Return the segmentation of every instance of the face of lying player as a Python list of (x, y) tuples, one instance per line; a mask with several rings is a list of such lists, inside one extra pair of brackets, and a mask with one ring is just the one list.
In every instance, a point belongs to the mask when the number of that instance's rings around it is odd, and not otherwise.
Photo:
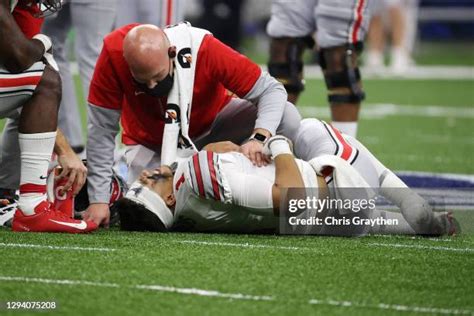
[(143, 170), (138, 180), (145, 186), (159, 195), (165, 202), (169, 207), (173, 207), (176, 203), (173, 190), (173, 170), (168, 166), (164, 165), (152, 171), (150, 170)]

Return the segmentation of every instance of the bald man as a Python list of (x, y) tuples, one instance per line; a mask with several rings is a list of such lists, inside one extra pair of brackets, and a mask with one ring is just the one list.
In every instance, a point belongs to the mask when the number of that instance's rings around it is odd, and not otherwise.
[[(119, 121), (123, 127), (122, 141), (126, 146), (126, 159), (129, 171), (128, 182), (132, 183), (144, 168), (157, 168), (161, 163), (165, 125), (174, 120), (189, 121), (188, 128), (181, 127), (179, 145), (199, 150), (206, 144), (223, 140), (228, 140), (241, 145), (241, 152), (255, 164), (260, 166), (266, 163), (261, 153), (264, 141), (269, 137), (278, 133), (294, 140), (301, 118), (292, 104), (288, 103), (286, 91), (280, 83), (247, 58), (222, 43), (204, 30), (182, 23), (164, 30), (152, 25), (130, 24), (115, 30), (104, 39), (104, 45), (96, 66), (89, 93), (87, 158), (88, 162), (88, 193), (91, 204), (85, 213), (85, 218), (94, 220), (98, 224), (108, 224), (110, 214), (108, 205), (113, 161), (114, 139), (119, 131)], [(169, 110), (174, 104), (169, 103), (177, 77), (179, 81), (179, 98), (189, 96), (189, 107), (181, 111), (187, 115), (171, 115)], [(192, 74), (187, 80), (177, 74), (177, 68), (181, 68), (181, 75), (190, 69)], [(183, 45), (187, 40), (193, 44), (188, 47)], [(191, 82), (189, 89), (181, 88)]]

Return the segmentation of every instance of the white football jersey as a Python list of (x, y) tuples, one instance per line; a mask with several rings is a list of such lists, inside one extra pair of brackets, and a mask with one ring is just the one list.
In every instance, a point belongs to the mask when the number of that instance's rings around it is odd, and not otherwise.
[[(275, 168), (273, 164), (263, 167), (254, 166), (244, 155), (234, 152), (220, 154), (203, 151), (180, 163), (175, 174), (173, 186), (177, 202), (176, 203), (173, 228), (177, 230), (208, 232), (237, 232), (241, 233), (264, 232), (274, 232), (278, 227), (280, 219), (273, 214), (272, 189), (275, 178)], [(315, 172), (307, 162), (297, 160), (298, 166), (303, 176), (306, 187), (317, 187), (317, 180)]]

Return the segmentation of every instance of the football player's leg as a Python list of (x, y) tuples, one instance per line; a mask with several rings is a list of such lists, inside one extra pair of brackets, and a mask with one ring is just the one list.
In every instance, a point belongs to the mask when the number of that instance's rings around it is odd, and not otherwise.
[(375, 224), (370, 226), (370, 231), (368, 232), (372, 234), (395, 235), (415, 235), (415, 232), (401, 213), (389, 211), (375, 209), (370, 212), (369, 219), (380, 219), (380, 225), (376, 221)]
[(20, 150), (18, 138), (19, 110), (16, 115), (11, 117), (7, 120), (2, 134), (0, 164), (0, 199), (3, 197), (10, 200), (15, 199), (15, 191), (19, 188), (20, 178)]
[(1, 190), (0, 194), (6, 198), (11, 199), (15, 198), (15, 190), (18, 190), (20, 179), (20, 149), (18, 141), (18, 129), (21, 107), (26, 101), (30, 99), (41, 79), (45, 65), (41, 61), (31, 66), (25, 73), (15, 74), (11, 73), (7, 70), (0, 67), (0, 88), (3, 93), (0, 96), (0, 118), (8, 118), (2, 134), (2, 144), (0, 160), (0, 186)]
[(319, 60), (325, 79), (328, 92), (328, 100), (331, 106), (332, 118), (332, 124), (337, 128), (348, 135), (355, 136), (357, 132), (357, 123), (360, 104), (365, 95), (362, 89), (361, 78), (357, 60), (362, 50), (362, 42), (367, 30), (370, 14), (369, 6), (370, 1), (366, 0), (320, 0), (316, 9), (317, 39), (319, 50)]
[(25, 215), (31, 215), (35, 213), (35, 209), (42, 201), (46, 200), (46, 184), (47, 172), (56, 139), (57, 117), (61, 95), (61, 83), (59, 74), (50, 67), (45, 67), (43, 75), (32, 97), (24, 103), (21, 114), (19, 124), (19, 142), (21, 154), (20, 196), (19, 201), (19, 206)]
[(354, 166), (362, 175), (370, 164), (372, 172), (367, 172), (373, 174), (378, 177), (379, 193), (400, 208), (400, 210), (406, 220), (417, 234), (430, 235), (438, 235), (449, 234), (453, 228), (453, 224), (449, 214), (445, 212), (441, 213), (434, 213), (432, 208), (427, 201), (414, 191), (407, 186), (398, 176), (385, 166), (362, 144), (354, 138), (347, 136), (347, 140), (360, 151), (359, 159), (354, 163)]
[(304, 90), (303, 69), (303, 64), (302, 59), (303, 53), (306, 48), (312, 48), (315, 44), (311, 34), (315, 31), (314, 9), (318, 0), (292, 1), (273, 1), (271, 18), (267, 26), (267, 33), (271, 37), (270, 50), (270, 59), (268, 65), (268, 69), (270, 74), (284, 84), (285, 88), (288, 93), (288, 99), (291, 103), (296, 104), (299, 94)]

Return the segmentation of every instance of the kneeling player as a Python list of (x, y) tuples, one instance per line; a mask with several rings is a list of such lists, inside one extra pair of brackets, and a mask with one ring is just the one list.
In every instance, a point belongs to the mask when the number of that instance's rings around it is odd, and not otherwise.
[[(254, 233), (259, 232), (276, 232), (279, 225), (278, 213), (281, 199), (285, 198), (281, 190), (285, 188), (313, 188), (311, 194), (321, 199), (334, 195), (337, 190), (336, 183), (343, 183), (322, 177), (326, 166), (331, 166), (334, 177), (350, 179), (348, 185), (361, 184), (368, 185), (356, 169), (343, 159), (335, 155), (323, 155), (308, 162), (294, 158), (287, 140), (277, 135), (268, 142), (267, 147), (274, 160), (274, 164), (259, 168), (255, 166), (244, 156), (237, 151), (239, 147), (221, 143), (233, 152), (220, 153), (219, 143), (213, 149), (218, 152), (202, 151), (175, 166), (162, 166), (154, 171), (143, 171), (140, 178), (134, 183), (124, 199), (117, 201), (115, 205), (120, 214), (122, 230), (162, 231), (175, 230), (181, 231)], [(363, 233), (380, 233), (411, 234), (420, 233), (436, 235), (451, 233), (451, 226), (447, 220), (443, 221), (433, 216), (429, 231), (415, 231), (400, 213), (382, 212), (374, 209), (364, 214), (364, 218), (374, 218), (397, 219), (398, 225), (391, 227), (380, 225), (373, 225)], [(345, 230), (338, 231), (337, 226), (330, 229), (320, 229), (317, 233), (339, 235)], [(309, 213), (301, 216), (310, 217)]]

